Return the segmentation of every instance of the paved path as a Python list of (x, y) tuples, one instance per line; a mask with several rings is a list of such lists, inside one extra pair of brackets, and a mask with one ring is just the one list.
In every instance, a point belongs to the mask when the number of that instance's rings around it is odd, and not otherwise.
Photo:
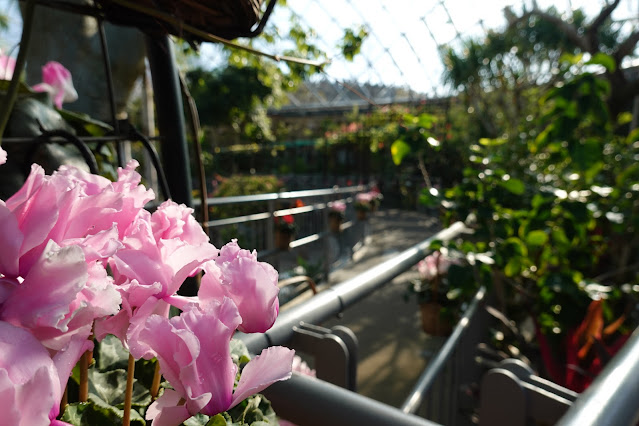
[[(413, 300), (407, 303), (403, 297), (407, 281), (416, 276), (416, 271), (410, 270), (344, 312), (341, 318), (333, 319), (322, 325), (329, 328), (336, 325), (348, 326), (356, 335), (359, 342), (359, 361), (357, 378), (358, 392), (369, 397), (397, 407), (401, 405), (423, 370), (430, 355), (437, 351), (443, 342), (441, 338), (430, 337), (421, 330), (418, 306)], [(370, 237), (366, 246), (355, 253), (353, 262), (330, 275), (333, 284), (345, 281), (371, 268), (429, 237), (440, 229), (438, 222), (425, 214), (396, 210), (384, 210), (374, 213), (369, 220)]]

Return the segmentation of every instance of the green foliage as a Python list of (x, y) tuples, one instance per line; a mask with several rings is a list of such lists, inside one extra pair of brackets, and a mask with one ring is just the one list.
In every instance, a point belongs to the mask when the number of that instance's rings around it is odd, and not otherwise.
[[(461, 184), (445, 191), (443, 204), (446, 208), (445, 219), (449, 221), (474, 217), (475, 242), (491, 248), (496, 282), (505, 283), (506, 302), (511, 316), (533, 313), (541, 329), (548, 334), (563, 334), (582, 321), (592, 297), (602, 297), (602, 293), (587, 291), (587, 283), (595, 282), (617, 289), (604, 295), (619, 311), (610, 310), (608, 319), (617, 317), (636, 302), (636, 295), (628, 292), (638, 281), (636, 266), (639, 238), (633, 237), (639, 224), (639, 170), (635, 163), (639, 150), (635, 137), (624, 136), (615, 120), (610, 117), (606, 102), (610, 89), (607, 81), (591, 73), (582, 73), (548, 90), (539, 100), (540, 115), (534, 120), (522, 120), (519, 126), (523, 139), (483, 139), (475, 146)], [(514, 144), (521, 154), (513, 160)], [(597, 61), (605, 64), (607, 59), (600, 57)]]
[(364, 41), (369, 34), (365, 27), (361, 27), (356, 30), (348, 28), (345, 31), (344, 36), (339, 46), (340, 49), (345, 58), (349, 61), (353, 61), (355, 56), (360, 53), (362, 45)]
[(250, 140), (268, 140), (273, 138), (270, 129), (270, 122), (265, 118), (257, 121), (259, 108), (266, 103), (273, 93), (273, 88), (263, 83), (259, 78), (259, 69), (250, 66), (240, 67), (231, 65), (227, 67), (213, 71), (206, 71), (199, 67), (186, 73), (186, 78), (189, 89), (197, 105), (200, 119), (203, 125), (216, 126), (229, 123), (235, 131)]

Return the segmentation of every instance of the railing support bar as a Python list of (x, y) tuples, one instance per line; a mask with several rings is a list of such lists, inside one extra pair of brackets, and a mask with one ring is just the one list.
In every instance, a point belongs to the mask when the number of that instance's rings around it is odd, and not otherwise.
[(317, 379), (295, 374), (289, 380), (275, 383), (262, 392), (277, 409), (279, 415), (294, 423), (306, 426), (350, 426), (354, 424), (372, 426), (438, 426), (437, 424), (414, 415), (403, 413), (396, 408)]

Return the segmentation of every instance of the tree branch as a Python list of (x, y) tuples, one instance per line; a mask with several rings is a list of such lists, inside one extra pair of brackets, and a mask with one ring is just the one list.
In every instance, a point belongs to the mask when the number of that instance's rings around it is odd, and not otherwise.
[(639, 31), (636, 31), (629, 35), (627, 39), (620, 43), (619, 43), (612, 56), (615, 60), (618, 66), (620, 65), (623, 58), (631, 54), (634, 50), (636, 46), (639, 41)]
[(600, 14), (595, 18), (591, 24), (586, 27), (585, 36), (588, 43), (592, 48), (591, 53), (595, 53), (599, 51), (599, 29), (603, 24), (605, 20), (609, 18), (611, 14), (618, 5), (621, 0), (616, 0), (601, 10)]
[(580, 36), (576, 28), (560, 18), (536, 8), (531, 11), (526, 13), (515, 19), (509, 20), (509, 29), (514, 28), (516, 24), (525, 20), (534, 15), (558, 27), (566, 36), (569, 39), (584, 51), (591, 52), (591, 47), (586, 39), (582, 36)]
[(587, 32), (595, 31), (595, 35), (598, 29), (603, 23), (612, 13), (616, 9), (619, 4), (621, 0), (615, 0), (615, 1), (603, 9), (602, 9), (600, 13), (588, 27)]

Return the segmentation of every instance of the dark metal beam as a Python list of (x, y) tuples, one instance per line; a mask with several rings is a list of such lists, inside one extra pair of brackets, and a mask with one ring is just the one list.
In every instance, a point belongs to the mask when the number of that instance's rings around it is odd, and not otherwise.
[(154, 96), (157, 113), (157, 124), (160, 136), (162, 162), (172, 198), (175, 202), (184, 204), (190, 207), (193, 205), (191, 192), (192, 186), (186, 137), (181, 95), (174, 55), (171, 42), (168, 36), (151, 37), (147, 35), (147, 54), (151, 71)]

